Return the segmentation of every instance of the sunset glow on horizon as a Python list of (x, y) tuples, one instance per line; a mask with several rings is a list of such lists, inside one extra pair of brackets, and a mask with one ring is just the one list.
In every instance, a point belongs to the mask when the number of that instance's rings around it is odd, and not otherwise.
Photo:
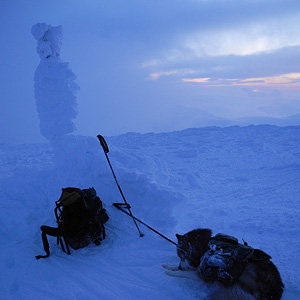
[[(243, 86), (259, 86), (267, 88), (288, 89), (296, 90), (300, 90), (300, 73), (291, 73), (287, 74), (284, 74), (276, 76), (264, 77), (253, 78), (239, 79), (217, 78), (218, 79), (206, 78), (183, 78), (182, 81), (202, 84), (202, 86), (210, 87), (214, 87)], [(254, 91), (255, 92), (259, 91), (256, 88)]]

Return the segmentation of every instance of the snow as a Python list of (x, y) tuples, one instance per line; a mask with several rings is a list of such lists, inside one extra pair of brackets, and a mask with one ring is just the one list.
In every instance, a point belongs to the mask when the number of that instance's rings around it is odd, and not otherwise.
[[(193, 280), (171, 277), (165, 274), (162, 264), (179, 264), (175, 246), (140, 224), (138, 224), (145, 237), (140, 237), (131, 218), (112, 206), (112, 202), (123, 202), (97, 137), (63, 135), (55, 145), (49, 143), (18, 145), (0, 144), (1, 173), (0, 178), (1, 189), (0, 232), (1, 245), (0, 252), (0, 299), (152, 299), (177, 300), (204, 299), (208, 289), (206, 285)], [(284, 127), (262, 125), (242, 127), (210, 127), (189, 129), (177, 132), (140, 134), (132, 133), (106, 138), (110, 150), (108, 154), (120, 185), (134, 215), (174, 241), (176, 232), (182, 234), (192, 229), (202, 227), (211, 228), (214, 234), (221, 232), (246, 240), (250, 246), (264, 250), (271, 255), (282, 276), (286, 288), (282, 300), (298, 300), (300, 296), (299, 255), (300, 242), (299, 238), (300, 150), (300, 126)], [(94, 187), (101, 198), (111, 219), (106, 224), (107, 237), (99, 247), (93, 245), (72, 252), (69, 257), (56, 244), (56, 238), (49, 238), (51, 256), (46, 259), (36, 260), (35, 255), (44, 254), (40, 233), (40, 225), (55, 226), (54, 203), (60, 196), (62, 187), (75, 186), (81, 188)]]

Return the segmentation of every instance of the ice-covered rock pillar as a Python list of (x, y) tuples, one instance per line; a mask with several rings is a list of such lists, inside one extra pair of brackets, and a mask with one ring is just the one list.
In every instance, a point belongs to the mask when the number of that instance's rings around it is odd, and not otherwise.
[(79, 88), (75, 82), (76, 76), (69, 67), (68, 63), (62, 61), (60, 57), (60, 50), (62, 42), (62, 26), (53, 27), (44, 23), (38, 23), (32, 27), (31, 33), (37, 41), (37, 52), (40, 57), (40, 62), (35, 72), (34, 79), (34, 90), (35, 94), (37, 111), (39, 115), (40, 123), (40, 131), (43, 136), (47, 138), (50, 142), (54, 142), (66, 134), (74, 132), (75, 126), (73, 121), (77, 115), (77, 109), (76, 92)]

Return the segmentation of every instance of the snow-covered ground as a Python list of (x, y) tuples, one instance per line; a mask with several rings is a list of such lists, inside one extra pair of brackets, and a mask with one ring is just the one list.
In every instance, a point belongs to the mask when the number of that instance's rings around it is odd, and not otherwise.
[[(112, 206), (112, 202), (123, 202), (97, 138), (71, 135), (63, 138), (53, 149), (49, 144), (10, 145), (0, 144), (0, 197), (1, 201), (0, 218), (0, 299), (107, 299), (135, 299), (176, 300), (203, 299), (207, 291), (206, 285), (192, 280), (170, 277), (165, 274), (161, 264), (178, 264), (175, 246), (140, 224), (145, 237), (140, 237), (131, 219)], [(198, 227), (212, 228), (214, 233), (223, 232), (245, 240), (252, 246), (263, 250), (271, 255), (281, 274), (286, 287), (283, 300), (300, 300), (299, 250), (300, 246), (300, 200), (300, 127), (280, 127), (263, 125), (243, 127), (211, 127), (156, 134), (140, 134), (132, 133), (106, 138), (110, 150), (108, 154), (121, 187), (134, 215), (175, 241), (175, 233), (182, 233)], [(106, 223), (107, 239), (98, 247), (94, 245), (75, 251), (69, 256), (62, 252), (55, 238), (49, 238), (51, 255), (48, 259), (36, 260), (35, 255), (44, 253), (39, 228), (43, 224), (55, 226), (54, 203), (60, 196), (62, 187), (69, 186), (84, 188), (94, 186), (105, 205), (111, 220)]]

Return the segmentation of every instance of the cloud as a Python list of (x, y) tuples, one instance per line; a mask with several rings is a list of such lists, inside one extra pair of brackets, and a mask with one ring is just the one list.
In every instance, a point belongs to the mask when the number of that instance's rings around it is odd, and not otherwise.
[(269, 51), (271, 51), (288, 46), (300, 46), (300, 38), (293, 39), (289, 38), (284, 34), (280, 35), (276, 35), (266, 32), (259, 34), (254, 33), (255, 30), (251, 31), (244, 29), (243, 30), (220, 32), (202, 33), (192, 37), (186, 42), (186, 47), (192, 50), (195, 55), (200, 57), (209, 56), (236, 55), (249, 55)]
[(197, 71), (190, 69), (178, 69), (180, 70), (163, 71), (155, 72), (150, 74), (149, 77), (150, 80), (158, 80), (160, 77), (165, 76), (178, 75), (176, 76), (181, 77), (189, 74), (193, 74)]
[(209, 83), (211, 79), (212, 78), (207, 77), (209, 78), (193, 78), (189, 79), (187, 78), (183, 78), (182, 81), (187, 82), (203, 83)]
[(182, 78), (182, 81), (202, 84), (203, 86), (210, 87), (243, 86), (264, 87), (268, 88), (268, 87), (280, 89), (289, 89), (300, 90), (300, 73), (290, 73), (288, 74), (284, 74), (276, 76), (262, 77), (241, 79), (223, 78)]
[(141, 64), (142, 69), (143, 68), (154, 67), (159, 65), (160, 63), (160, 61), (156, 59), (151, 60), (147, 61), (146, 61)]
[(177, 73), (176, 69), (175, 71), (162, 72), (154, 73), (150, 74), (150, 80), (156, 80), (160, 78), (162, 76), (169, 76)]
[[(187, 1), (184, 6), (180, 7), (177, 2), (172, 7), (172, 16), (167, 17), (164, 12), (160, 11), (157, 21), (152, 20), (154, 25), (148, 28), (147, 43), (156, 42), (154, 47), (149, 47), (150, 51), (145, 53), (144, 61), (155, 61), (157, 70), (153, 69), (154, 65), (150, 65), (152, 74), (158, 72), (163, 68), (180, 70), (180, 65), (184, 68), (192, 68), (196, 71), (202, 69), (214, 72), (216, 67), (221, 68), (226, 71), (232, 67), (231, 62), (242, 65), (243, 61), (238, 57), (245, 58), (246, 63), (250, 61), (249, 56), (255, 60), (257, 55), (271, 55), (285, 48), (296, 48), (300, 46), (300, 37), (298, 29), (300, 25), (300, 16), (299, 12), (300, 2), (289, 0), (284, 3), (280, 1), (244, 1), (237, 3), (233, 1), (213, 1)], [(253, 66), (251, 62), (247, 65), (247, 69), (256, 68), (256, 72), (277, 67), (272, 63), (266, 67)], [(275, 64), (280, 65), (280, 59)], [(209, 77), (206, 72), (203, 77)], [(283, 52), (283, 57), (287, 58)]]
[(239, 55), (244, 56), (270, 51), (273, 51), (285, 47), (300, 46), (300, 36), (298, 30), (300, 26), (300, 13), (292, 15), (280, 20), (277, 19), (264, 21), (254, 22), (234, 28), (221, 28), (210, 30), (202, 30), (199, 32), (192, 33), (185, 39), (185, 47), (193, 52), (195, 56), (203, 57), (208, 56)]

